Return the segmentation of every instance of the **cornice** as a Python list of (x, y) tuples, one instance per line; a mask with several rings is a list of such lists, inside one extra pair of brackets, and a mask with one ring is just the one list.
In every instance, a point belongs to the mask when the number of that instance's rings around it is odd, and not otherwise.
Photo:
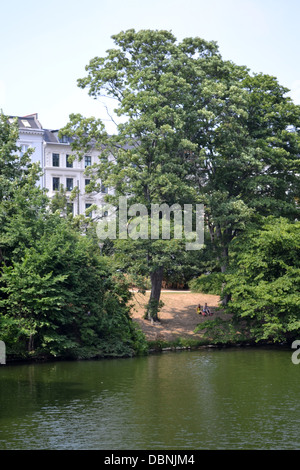
[(33, 135), (39, 135), (43, 137), (44, 133), (44, 130), (42, 129), (28, 129), (20, 128), (19, 131), (19, 138), (20, 138), (22, 134)]

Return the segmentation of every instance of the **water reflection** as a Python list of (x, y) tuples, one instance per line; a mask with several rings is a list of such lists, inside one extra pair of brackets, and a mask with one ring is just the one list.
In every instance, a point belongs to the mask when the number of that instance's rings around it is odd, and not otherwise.
[(272, 350), (250, 350), (223, 350), (171, 353), (132, 359), (60, 363), (24, 366), (5, 366), (0, 368), (0, 449), (9, 449), (175, 449), (298, 449), (300, 442), (295, 430), (300, 418), (300, 407), (298, 401), (300, 386), (300, 368), (292, 364), (289, 352)]

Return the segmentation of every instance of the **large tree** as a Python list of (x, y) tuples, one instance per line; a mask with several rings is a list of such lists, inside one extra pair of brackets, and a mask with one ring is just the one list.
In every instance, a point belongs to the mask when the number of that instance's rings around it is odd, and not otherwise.
[[(260, 224), (260, 217), (270, 215), (287, 217), (293, 220), (299, 215), (297, 203), (299, 192), (299, 178), (300, 162), (299, 158), (300, 142), (299, 137), (300, 107), (295, 105), (286, 94), (288, 90), (280, 86), (275, 78), (262, 74), (251, 76), (249, 72), (232, 64), (224, 62), (217, 70), (210, 73), (210, 79), (203, 82), (199, 81), (194, 83), (194, 114), (186, 129), (189, 139), (198, 144), (197, 150), (194, 154), (193, 180), (206, 207), (205, 214), (213, 248), (222, 273), (228, 270), (230, 244), (235, 237), (244, 231), (247, 226), (252, 223)], [(231, 298), (229, 292), (224, 298), (224, 304)]]
[[(188, 80), (182, 73), (182, 68), (192, 60), (190, 56), (195, 55), (201, 60), (205, 60), (217, 53), (216, 45), (199, 39), (184, 41), (178, 45), (174, 36), (168, 31), (139, 31), (129, 30), (112, 37), (118, 48), (109, 50), (105, 58), (94, 58), (87, 68), (89, 73), (87, 78), (79, 81), (80, 86), (88, 89), (91, 96), (96, 97), (106, 94), (117, 101), (116, 113), (120, 116), (126, 117), (126, 121), (118, 126), (118, 134), (108, 137), (103, 130), (102, 124), (76, 115), (71, 117), (71, 122), (62, 132), (77, 136), (73, 148), (82, 150), (92, 141), (100, 143), (102, 150), (102, 159), (96, 176), (105, 180), (105, 184), (114, 188), (114, 196), (109, 200), (117, 206), (119, 196), (127, 196), (129, 206), (136, 203), (145, 205), (150, 215), (151, 204), (166, 204), (171, 207), (175, 202), (182, 207), (185, 203), (189, 204), (197, 202), (197, 193), (189, 181), (189, 163), (187, 154), (195, 148), (186, 138), (184, 129), (190, 110), (188, 106), (190, 87)], [(166, 257), (170, 257), (168, 242), (164, 244), (149, 240), (142, 245), (145, 252), (151, 283), (151, 293), (149, 305), (152, 317), (156, 318)]]
[[(74, 114), (64, 132), (77, 137), (74, 147), (84, 152), (91, 141), (99, 144), (103, 152), (97, 175), (115, 190), (115, 204), (119, 195), (127, 195), (129, 204), (142, 203), (149, 209), (151, 203), (168, 204), (201, 203), (205, 204), (205, 214), (215, 258), (221, 271), (226, 272), (229, 262), (229, 248), (232, 241), (251, 222), (259, 223), (259, 217), (271, 214), (295, 217), (297, 210), (295, 199), (299, 193), (299, 127), (300, 107), (293, 104), (275, 78), (264, 75), (251, 75), (248, 69), (223, 60), (215, 43), (196, 38), (185, 38), (180, 42), (168, 31), (140, 31), (128, 30), (112, 37), (117, 47), (108, 51), (106, 57), (94, 57), (86, 68), (88, 76), (79, 80), (79, 86), (88, 89), (90, 96), (96, 98), (106, 95), (116, 101), (116, 114), (126, 120), (118, 128), (116, 135), (107, 137), (102, 122)], [(152, 281), (153, 299), (158, 303), (160, 292), (159, 286), (164, 263), (157, 256), (154, 263), (150, 251), (148, 259)], [(224, 298), (225, 304), (230, 296)]]

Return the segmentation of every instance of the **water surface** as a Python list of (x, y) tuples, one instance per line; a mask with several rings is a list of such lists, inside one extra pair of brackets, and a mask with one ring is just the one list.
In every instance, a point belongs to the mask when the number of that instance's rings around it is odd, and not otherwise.
[(262, 449), (300, 449), (300, 439), (298, 429), (300, 422), (300, 365), (292, 364), (290, 351), (259, 349), (225, 349), (168, 353), (139, 358), (23, 365), (8, 365), (0, 367), (0, 449), (133, 450)]

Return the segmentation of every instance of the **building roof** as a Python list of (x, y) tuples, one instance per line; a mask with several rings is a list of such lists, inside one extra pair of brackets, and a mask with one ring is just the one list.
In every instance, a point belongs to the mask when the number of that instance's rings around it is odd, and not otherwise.
[(54, 132), (48, 129), (44, 129), (44, 138), (45, 142), (50, 143), (59, 143), (58, 137), (57, 136), (57, 132), (56, 134), (54, 130)]
[(68, 144), (73, 140), (69, 138), (63, 139), (59, 139), (58, 134), (59, 130), (44, 129), (38, 119), (38, 113), (24, 116), (8, 116), (9, 121), (12, 122), (17, 118), (19, 129), (23, 131), (35, 131), (37, 130), (42, 132), (45, 143)]
[(42, 130), (42, 126), (38, 119), (38, 114), (36, 113), (34, 114), (23, 116), (9, 116), (9, 121), (12, 122), (12, 120), (16, 119), (18, 120), (18, 124), (20, 129), (29, 129), (27, 130), (33, 129), (38, 130), (36, 129)]
[(64, 136), (61, 138), (58, 137), (59, 130), (44, 129), (44, 140), (46, 143), (67, 144), (67, 145), (73, 142), (73, 139), (70, 137)]
[[(38, 119), (38, 113), (28, 115), (24, 116), (8, 116), (8, 120), (11, 122), (16, 119), (18, 120), (18, 125), (20, 130), (25, 131), (32, 131), (32, 132), (36, 131), (40, 134), (42, 134), (45, 143), (54, 144), (60, 144), (69, 145), (74, 141), (74, 137), (63, 136), (60, 138), (58, 137), (59, 129), (44, 129)], [(96, 143), (93, 138), (90, 143), (92, 146)], [(131, 146), (125, 146), (125, 148), (129, 147)]]

